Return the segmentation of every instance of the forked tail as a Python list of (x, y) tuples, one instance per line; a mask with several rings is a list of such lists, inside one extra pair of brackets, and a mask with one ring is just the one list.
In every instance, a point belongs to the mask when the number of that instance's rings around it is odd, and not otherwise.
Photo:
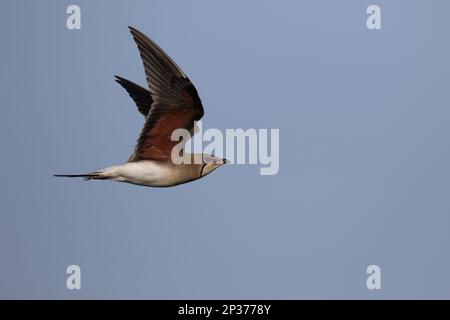
[(83, 180), (100, 179), (105, 179), (105, 177), (101, 177), (100, 174), (102, 172), (92, 172), (94, 173), (80, 174), (63, 174), (65, 175), (55, 174), (52, 176), (57, 177), (64, 177), (73, 178), (77, 178), (80, 177), (85, 179)]

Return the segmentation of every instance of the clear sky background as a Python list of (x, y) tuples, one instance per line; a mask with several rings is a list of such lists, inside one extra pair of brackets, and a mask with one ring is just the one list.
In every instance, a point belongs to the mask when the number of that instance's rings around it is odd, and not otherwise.
[[(3, 1), (0, 13), (0, 142), (1, 146), (0, 211), (0, 298), (210, 298), (300, 299), (307, 298), (450, 298), (450, 90), (449, 1), (314, 0), (302, 1), (109, 1), (9, 1)], [(224, 166), (203, 180), (168, 189), (155, 189), (111, 182), (56, 179), (51, 174), (88, 172), (126, 161), (144, 121), (126, 92), (112, 80), (115, 73), (144, 85), (145, 79), (137, 49), (126, 26), (136, 26), (163, 47), (194, 82), (205, 106), (204, 128), (280, 128), (280, 170), (277, 176), (261, 176), (257, 165)], [(366, 9), (371, 3), (382, 6), (382, 30), (369, 31), (366, 26)], [(66, 6), (77, 3), (82, 9), (82, 30), (66, 29)], [(366, 267), (374, 263), (382, 267), (382, 290), (366, 289)], [(66, 290), (66, 266), (73, 264), (81, 266), (82, 290)]]

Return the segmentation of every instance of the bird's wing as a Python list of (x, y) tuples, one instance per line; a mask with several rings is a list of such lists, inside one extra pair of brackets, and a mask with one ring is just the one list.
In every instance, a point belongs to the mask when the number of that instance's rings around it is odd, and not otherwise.
[(140, 136), (137, 142), (135, 153), (130, 161), (148, 160), (146, 159), (159, 160), (170, 160), (172, 149), (179, 142), (171, 140), (171, 136), (174, 130), (181, 128), (188, 129), (191, 133), (194, 129), (194, 121), (198, 121), (202, 118), (204, 113), (201, 101), (194, 86), (185, 74), (165, 52), (149, 38), (137, 30), (130, 27), (130, 30), (140, 52), (144, 65), (146, 76), (153, 102)]
[(136, 104), (140, 113), (146, 118), (153, 102), (151, 94), (148, 90), (128, 80), (118, 76), (115, 76), (118, 83), (125, 89)]

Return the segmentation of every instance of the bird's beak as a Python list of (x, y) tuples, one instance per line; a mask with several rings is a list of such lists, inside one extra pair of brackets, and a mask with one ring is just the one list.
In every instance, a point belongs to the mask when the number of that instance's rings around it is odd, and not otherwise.
[(224, 158), (222, 159), (217, 160), (216, 159), (215, 164), (220, 165), (222, 165), (231, 163), (230, 161)]

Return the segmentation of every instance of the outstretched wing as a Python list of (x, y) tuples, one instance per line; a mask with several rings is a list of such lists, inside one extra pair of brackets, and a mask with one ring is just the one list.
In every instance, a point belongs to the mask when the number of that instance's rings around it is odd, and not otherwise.
[(192, 132), (194, 129), (194, 121), (198, 121), (202, 118), (204, 113), (202, 104), (195, 87), (184, 73), (164, 51), (149, 38), (137, 30), (130, 27), (130, 30), (137, 45), (143, 62), (148, 83), (153, 102), (140, 136), (137, 143), (134, 155), (129, 161), (135, 161), (151, 159), (154, 160), (170, 160), (172, 148), (179, 142), (170, 140), (173, 131), (180, 128), (186, 129)]

